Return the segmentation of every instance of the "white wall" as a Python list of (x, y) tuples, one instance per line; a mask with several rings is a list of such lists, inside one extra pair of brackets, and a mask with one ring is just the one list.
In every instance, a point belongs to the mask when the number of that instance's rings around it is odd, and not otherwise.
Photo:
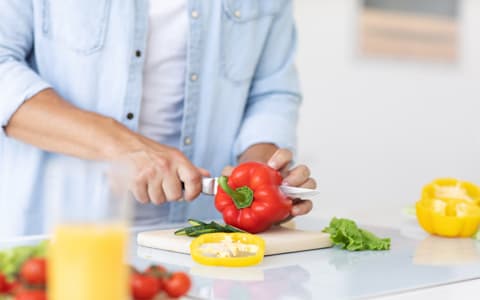
[(447, 65), (389, 60), (366, 60), (359, 57), (355, 48), (357, 8), (358, 2), (354, 0), (296, 0), (296, 15), (300, 39), (298, 62), (305, 97), (299, 129), (299, 160), (309, 164), (323, 194), (316, 204), (313, 214), (328, 219), (334, 215), (351, 217), (363, 223), (375, 223), (394, 226), (400, 224), (402, 207), (414, 203), (418, 198), (422, 186), (437, 177), (457, 177), (480, 183), (480, 34), (480, 0), (464, 0), (461, 9), (461, 54), (458, 64)]

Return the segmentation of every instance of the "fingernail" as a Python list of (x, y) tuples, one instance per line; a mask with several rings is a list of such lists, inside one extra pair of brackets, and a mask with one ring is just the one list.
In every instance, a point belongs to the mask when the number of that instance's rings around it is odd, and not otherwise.
[(283, 186), (288, 186), (289, 184), (285, 179), (282, 183)]
[(300, 213), (300, 209), (297, 207), (293, 207), (292, 210), (292, 215), (298, 215)]
[(275, 161), (271, 159), (272, 160), (269, 160), (267, 164), (268, 164), (268, 166), (274, 169), (277, 169), (277, 166), (276, 161)]

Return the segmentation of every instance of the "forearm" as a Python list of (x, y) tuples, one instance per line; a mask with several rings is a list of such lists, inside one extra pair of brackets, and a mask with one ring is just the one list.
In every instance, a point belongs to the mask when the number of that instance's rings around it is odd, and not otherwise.
[(66, 154), (86, 159), (99, 160), (108, 160), (120, 155), (129, 147), (133, 147), (138, 140), (137, 135), (113, 119), (79, 109), (64, 100), (50, 88), (37, 94), (23, 104), (12, 117), (5, 130), (8, 136), (48, 151)]

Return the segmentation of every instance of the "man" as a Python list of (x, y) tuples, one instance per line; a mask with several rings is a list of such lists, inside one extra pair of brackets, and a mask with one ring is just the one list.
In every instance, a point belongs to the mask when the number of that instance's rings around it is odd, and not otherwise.
[[(290, 167), (295, 146), (295, 133), (300, 96), (294, 64), (295, 34), (291, 0), (178, 0), (172, 1), (150, 0), (23, 0), (0, 0), (0, 120), (2, 127), (0, 141), (0, 236), (42, 232), (45, 203), (52, 193), (67, 200), (76, 196), (68, 187), (78, 185), (89, 174), (77, 174), (72, 177), (62, 154), (90, 160), (106, 160), (127, 159), (135, 168), (136, 175), (129, 187), (136, 199), (145, 205), (137, 205), (137, 222), (148, 223), (182, 221), (188, 217), (203, 218), (219, 217), (211, 200), (200, 199), (190, 203), (176, 201), (195, 199), (201, 191), (201, 176), (220, 175), (225, 166), (252, 160), (265, 162), (284, 173), (285, 184), (314, 188), (315, 184), (306, 166)], [(312, 205), (310, 201), (297, 201), (292, 210), (292, 216), (308, 213)]]

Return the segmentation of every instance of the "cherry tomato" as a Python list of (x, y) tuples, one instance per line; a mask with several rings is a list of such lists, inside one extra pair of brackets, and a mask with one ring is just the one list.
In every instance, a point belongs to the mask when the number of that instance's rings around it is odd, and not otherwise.
[(7, 281), (6, 277), (1, 272), (0, 274), (0, 294), (7, 292), (8, 290), (9, 283)]
[(191, 281), (189, 277), (186, 273), (182, 272), (174, 272), (172, 275), (164, 280), (164, 289), (169, 296), (173, 298), (177, 298), (186, 294), (189, 290), (191, 286)]
[(22, 266), (20, 271), (20, 275), (23, 280), (28, 283), (32, 285), (46, 285), (47, 264), (46, 259), (42, 258), (33, 258), (26, 261)]
[(15, 300), (45, 300), (47, 299), (46, 292), (42, 290), (26, 290), (19, 293), (15, 296)]
[(150, 266), (145, 272), (145, 274), (153, 275), (158, 276), (162, 276), (168, 273), (167, 269), (165, 267), (158, 265), (153, 265), (155, 266)]
[(12, 295), (15, 295), (25, 290), (20, 281), (18, 280), (14, 280), (13, 282), (9, 282), (7, 288), (6, 293), (8, 293)]
[(135, 300), (149, 300), (154, 298), (159, 290), (159, 286), (158, 279), (154, 277), (147, 275), (140, 274), (136, 273), (137, 274), (132, 274), (131, 279), (131, 289), (132, 295)]
[(157, 266), (152, 266), (148, 268), (145, 272), (145, 274), (156, 278), (158, 279), (158, 285), (159, 291), (163, 289), (164, 283), (164, 279), (168, 274), (168, 272), (166, 268), (162, 266), (156, 265)]

